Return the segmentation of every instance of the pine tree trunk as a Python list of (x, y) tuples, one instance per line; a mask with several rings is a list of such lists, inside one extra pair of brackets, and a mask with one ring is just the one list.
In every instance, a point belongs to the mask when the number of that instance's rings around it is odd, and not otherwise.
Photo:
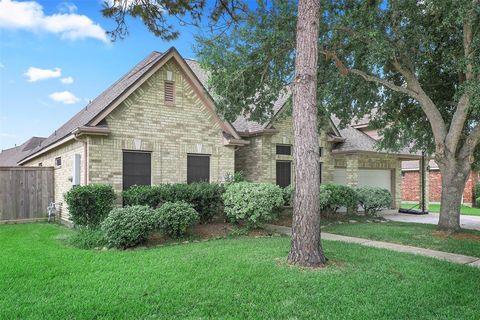
[(442, 185), (441, 204), (438, 228), (445, 231), (452, 233), (460, 230), (460, 208), (461, 208), (463, 192), (470, 172), (470, 163), (456, 163), (451, 160), (448, 166), (443, 166), (439, 164), (442, 176)]
[(295, 68), (295, 78), (293, 88), (294, 155), (295, 167), (295, 194), (293, 211), (292, 234), (292, 244), (288, 259), (289, 263), (302, 266), (313, 267), (322, 266), (326, 261), (321, 245), (320, 230), (319, 194), (320, 187), (319, 170), (319, 151), (317, 117), (317, 69), (320, 9), (319, 0), (300, 0), (298, 7), (297, 38)]

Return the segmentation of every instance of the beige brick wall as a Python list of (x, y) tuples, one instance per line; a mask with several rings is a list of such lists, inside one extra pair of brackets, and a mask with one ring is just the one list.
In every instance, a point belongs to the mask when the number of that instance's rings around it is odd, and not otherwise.
[[(106, 137), (89, 137), (88, 141), (89, 149), (89, 179), (91, 183), (110, 183), (118, 193), (122, 190), (122, 158), (123, 150), (139, 150), (152, 152), (152, 184), (183, 182), (187, 182), (187, 153), (210, 154), (210, 182), (222, 182), (226, 174), (234, 172), (234, 147), (223, 145), (223, 137), (221, 127), (213, 118), (175, 63), (169, 62), (141, 86), (106, 118), (106, 122), (112, 133)], [(164, 82), (167, 70), (174, 72), (176, 104), (172, 106), (164, 104)]]
[(401, 202), (402, 195), (401, 180), (401, 161), (395, 156), (383, 154), (350, 154), (346, 155), (334, 155), (334, 164), (336, 168), (346, 168), (347, 180), (347, 184), (353, 187), (358, 185), (358, 169), (389, 169), (392, 173), (392, 195), (394, 199), (394, 207), (399, 209)]
[[(236, 165), (235, 166), (236, 171), (243, 171), (247, 180), (251, 181), (276, 183), (276, 160), (292, 160), (292, 183), (294, 180), (294, 175), (293, 156), (281, 155), (276, 155), (276, 144), (288, 144), (293, 145), (293, 124), (292, 117), (288, 115), (281, 115), (273, 122), (273, 127), (280, 132), (270, 135), (263, 134), (255, 137), (249, 138), (250, 144), (237, 150), (235, 156)], [(333, 180), (333, 169), (334, 165), (331, 156), (331, 144), (327, 142), (326, 135), (322, 133), (319, 139), (319, 145), (323, 148), (320, 160), (322, 163), (322, 181), (329, 182)]]
[[(79, 154), (81, 158), (80, 172), (81, 180), (81, 184), (85, 184), (84, 173), (84, 148), (83, 144), (75, 140), (71, 140), (58, 148), (52, 150), (47, 153), (36, 158), (26, 163), (25, 166), (37, 166), (41, 163), (44, 166), (54, 167), (54, 201), (58, 203), (62, 203), (62, 209), (60, 214), (60, 218), (65, 221), (68, 221), (68, 209), (64, 200), (64, 195), (72, 186), (72, 180), (71, 182), (73, 167), (73, 159), (75, 154)], [(61, 166), (55, 166), (55, 160), (57, 157), (61, 157)]]

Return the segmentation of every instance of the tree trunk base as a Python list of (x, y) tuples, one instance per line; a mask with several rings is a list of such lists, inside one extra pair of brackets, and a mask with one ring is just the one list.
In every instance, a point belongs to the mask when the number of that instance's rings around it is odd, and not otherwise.
[(290, 252), (287, 260), (290, 265), (301, 266), (299, 267), (316, 268), (320, 268), (325, 267), (326, 263), (328, 260), (322, 252), (319, 252), (315, 254), (311, 254), (307, 256), (304, 256), (293, 253), (295, 252)]

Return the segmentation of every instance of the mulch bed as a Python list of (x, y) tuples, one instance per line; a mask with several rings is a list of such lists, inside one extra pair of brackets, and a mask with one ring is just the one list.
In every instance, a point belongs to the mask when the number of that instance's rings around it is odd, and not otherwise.
[(450, 233), (443, 231), (436, 230), (436, 231), (431, 232), (434, 236), (439, 238), (446, 239), (450, 237), (455, 239), (458, 240), (467, 240), (480, 241), (480, 235), (473, 234), (467, 233), (462, 233), (462, 232), (450, 234)]
[[(211, 239), (222, 239), (237, 236), (236, 231), (242, 228), (242, 226), (236, 226), (226, 222), (215, 221), (209, 223), (196, 225), (190, 230), (190, 234), (187, 238), (181, 239), (171, 239), (160, 233), (156, 233), (152, 234), (145, 245), (148, 247), (166, 244), (194, 242), (203, 241)], [(274, 233), (261, 229), (253, 229), (248, 231), (248, 233), (243, 236), (256, 237), (263, 237), (272, 236)]]

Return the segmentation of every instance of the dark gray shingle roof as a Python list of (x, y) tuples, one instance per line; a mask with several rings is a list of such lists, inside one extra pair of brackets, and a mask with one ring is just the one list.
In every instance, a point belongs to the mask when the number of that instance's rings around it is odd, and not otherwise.
[(11, 148), (0, 151), (0, 166), (17, 166), (17, 162), (22, 159), (26, 156), (34, 149), (40, 145), (46, 138), (40, 137), (32, 137), (21, 145)]

